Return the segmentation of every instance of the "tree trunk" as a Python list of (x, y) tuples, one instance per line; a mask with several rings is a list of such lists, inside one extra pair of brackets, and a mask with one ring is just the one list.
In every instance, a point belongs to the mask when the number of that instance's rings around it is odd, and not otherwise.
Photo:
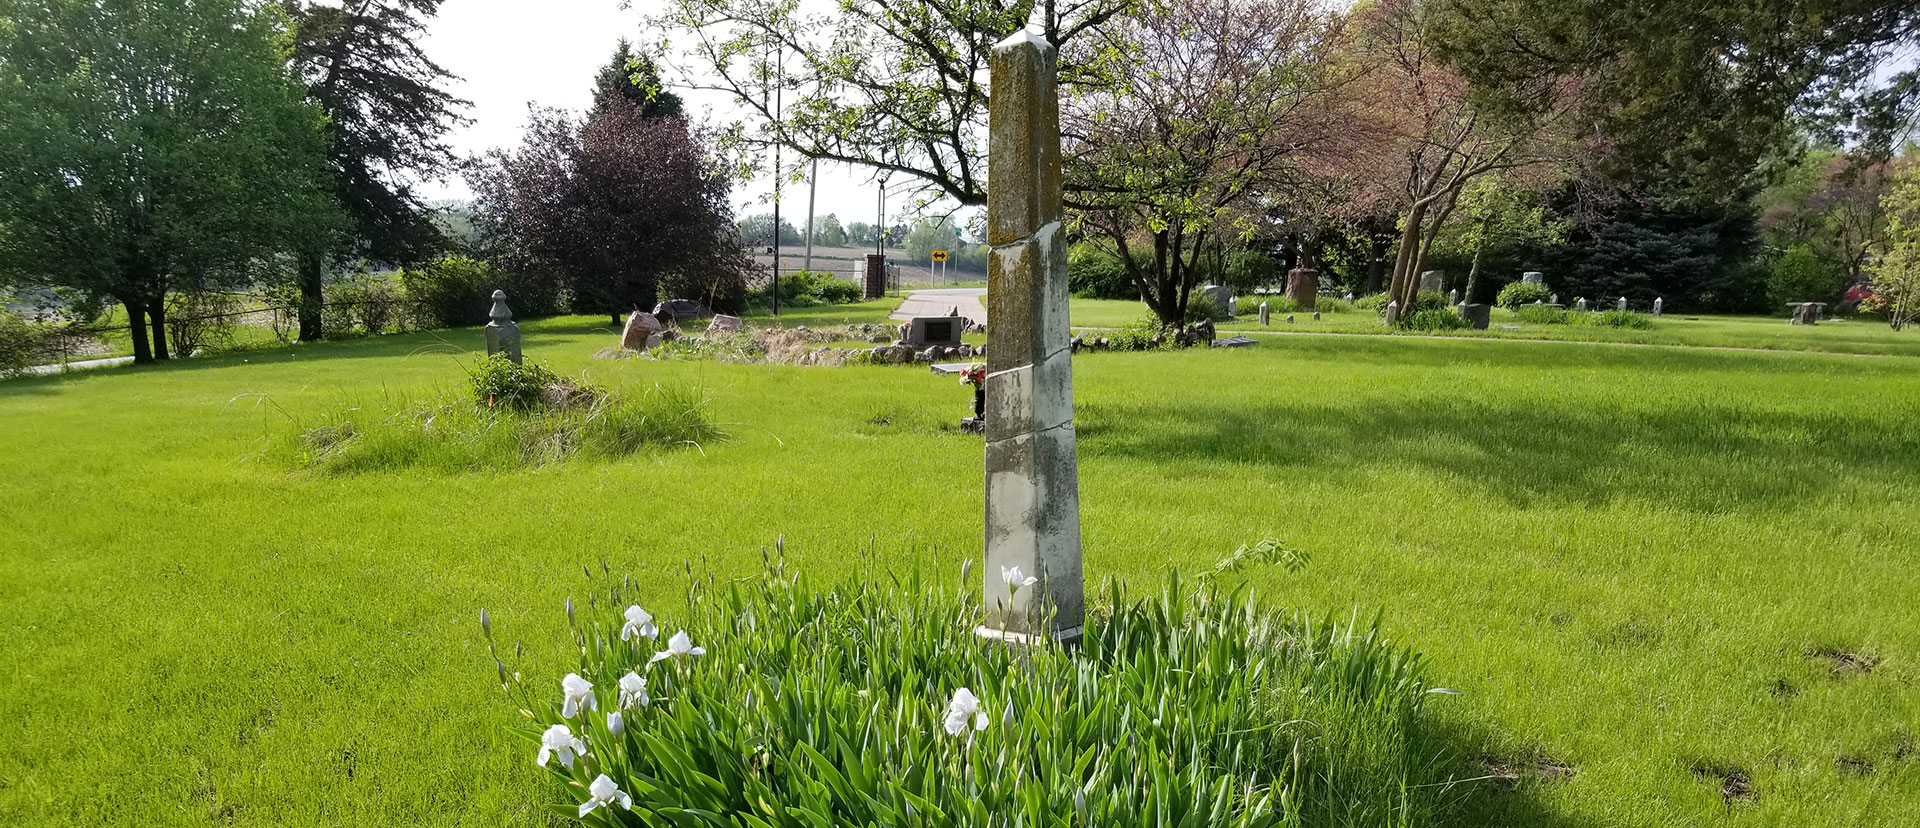
[(1379, 233), (1371, 233), (1369, 243), (1370, 254), (1366, 281), (1363, 292), (1365, 294), (1379, 293), (1383, 288), (1387, 260), (1385, 254), (1392, 238)]
[(1481, 232), (1470, 267), (1463, 296), (1463, 300), (1467, 303), (1474, 303), (1478, 276), (1481, 268), (1485, 244), (1485, 239), (1490, 223), (1490, 217), (1483, 219)]
[(323, 277), (324, 259), (318, 252), (302, 255), (299, 283), (301, 298), (298, 310), (299, 324), (299, 339), (303, 342), (318, 341), (322, 336)]
[(1400, 317), (1409, 311), (1416, 286), (1418, 254), (1422, 240), (1422, 224), (1428, 204), (1424, 201), (1417, 201), (1409, 210), (1401, 236), (1389, 293), (1390, 311), (1386, 321), (1389, 326), (1398, 324)]
[(147, 310), (148, 316), (151, 321), (150, 330), (153, 344), (152, 353), (155, 361), (164, 361), (169, 359), (170, 355), (166, 335), (165, 321), (166, 317), (164, 294), (160, 297), (149, 301)]
[(145, 319), (145, 308), (137, 302), (122, 300), (128, 315), (130, 337), (134, 350), (134, 363), (139, 364), (148, 364), (154, 361), (149, 341)]

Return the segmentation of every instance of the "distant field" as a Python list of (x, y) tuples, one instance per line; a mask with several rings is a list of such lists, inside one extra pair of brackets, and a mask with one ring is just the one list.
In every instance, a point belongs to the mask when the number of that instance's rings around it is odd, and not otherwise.
[[(888, 261), (896, 267), (900, 284), (906, 286), (942, 285), (978, 281), (984, 283), (985, 271), (971, 271), (954, 268), (950, 273), (940, 274), (929, 269), (929, 261), (914, 261), (904, 248), (891, 248), (887, 250)], [(874, 252), (872, 248), (828, 248), (816, 246), (813, 252), (814, 270), (829, 272), (849, 281), (858, 281), (857, 275), (864, 272), (866, 254)], [(783, 273), (805, 269), (805, 245), (788, 245), (781, 248), (781, 269)], [(757, 253), (753, 259), (762, 269), (772, 267), (772, 256)]]

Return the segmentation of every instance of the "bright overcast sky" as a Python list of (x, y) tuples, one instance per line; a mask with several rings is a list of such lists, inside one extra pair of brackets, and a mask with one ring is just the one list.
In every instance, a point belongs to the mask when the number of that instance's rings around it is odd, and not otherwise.
[[(590, 105), (593, 76), (607, 62), (621, 37), (639, 42), (639, 21), (654, 0), (636, 0), (628, 11), (620, 9), (619, 0), (541, 0), (533, 4), (503, 0), (446, 0), (437, 19), (429, 22), (424, 48), (428, 55), (463, 80), (452, 91), (474, 103), (468, 113), (474, 123), (450, 136), (455, 151), (465, 156), (519, 143), (530, 104), (583, 111)], [(865, 172), (846, 165), (821, 165), (816, 210), (820, 216), (836, 212), (842, 221), (875, 221), (877, 188)], [(759, 201), (771, 191), (770, 181), (735, 182), (733, 196), (737, 215), (769, 211), (770, 205)], [(689, 102), (692, 117), (722, 119), (730, 114), (729, 102), (722, 96), (675, 90)], [(804, 185), (786, 187), (782, 196), (782, 218), (797, 226), (804, 224), (808, 195)], [(458, 178), (426, 184), (421, 190), (428, 199), (470, 197), (470, 190)], [(894, 220), (898, 203), (889, 205), (889, 223)]]

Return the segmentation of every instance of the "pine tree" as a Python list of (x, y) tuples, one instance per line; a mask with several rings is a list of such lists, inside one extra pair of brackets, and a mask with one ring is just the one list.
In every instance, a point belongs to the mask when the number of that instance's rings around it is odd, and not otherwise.
[(455, 159), (444, 139), (446, 131), (467, 121), (458, 112), (469, 104), (441, 88), (456, 78), (425, 55), (418, 44), (426, 20), (436, 16), (441, 0), (351, 0), (341, 5), (285, 0), (286, 13), (296, 26), (292, 60), (295, 71), (329, 119), (335, 196), (352, 223), (352, 231), (341, 236), (319, 237), (302, 258), (300, 333), (302, 340), (319, 338), (323, 274), (328, 261), (351, 255), (396, 264), (414, 263), (444, 249), (448, 242), (405, 182), (407, 176), (430, 176), (451, 169)]
[(622, 39), (609, 62), (595, 77), (594, 102), (589, 118), (600, 116), (612, 100), (617, 99), (638, 107), (643, 118), (678, 117), (683, 116), (683, 103), (679, 97), (664, 88), (655, 65), (649, 58), (635, 54), (628, 40)]

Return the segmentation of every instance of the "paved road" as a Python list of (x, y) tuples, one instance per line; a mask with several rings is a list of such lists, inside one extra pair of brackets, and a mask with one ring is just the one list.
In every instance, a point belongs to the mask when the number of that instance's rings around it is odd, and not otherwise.
[(63, 365), (57, 364), (34, 366), (27, 369), (27, 374), (42, 375), (58, 373), (64, 369), (79, 370), (124, 365), (133, 363), (133, 357), (129, 356), (71, 361)]
[(983, 326), (987, 320), (986, 310), (982, 302), (986, 292), (984, 288), (949, 288), (911, 291), (889, 318), (897, 320), (905, 320), (917, 317), (948, 316), (953, 309), (958, 308), (959, 314)]

